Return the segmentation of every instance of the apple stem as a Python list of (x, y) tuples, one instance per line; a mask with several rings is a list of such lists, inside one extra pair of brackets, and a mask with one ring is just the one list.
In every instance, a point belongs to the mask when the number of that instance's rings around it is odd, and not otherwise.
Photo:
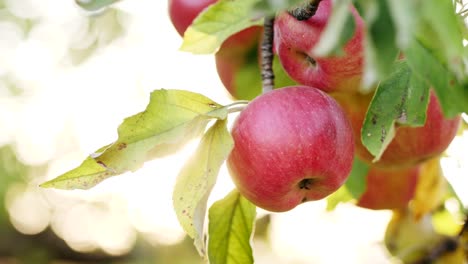
[(274, 17), (265, 17), (264, 22), (264, 28), (263, 39), (261, 47), (262, 57), (262, 64), (261, 62), (262, 69), (261, 73), (262, 79), (262, 87), (263, 93), (269, 92), (269, 91), (273, 90), (274, 86), (274, 74), (272, 64), (273, 66), (273, 42), (274, 28), (273, 30), (274, 22)]
[(321, 1), (322, 0), (309, 0), (305, 3), (299, 6), (288, 11), (290, 15), (291, 15), (300, 21), (307, 20), (313, 16), (314, 16), (318, 8), (318, 6)]
[(240, 100), (226, 106), (228, 110), (228, 114), (231, 113), (240, 112), (245, 109), (246, 106), (248, 105), (249, 101), (245, 100)]

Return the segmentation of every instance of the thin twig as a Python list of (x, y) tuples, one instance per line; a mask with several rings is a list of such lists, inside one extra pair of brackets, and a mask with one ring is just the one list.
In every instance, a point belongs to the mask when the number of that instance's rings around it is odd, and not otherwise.
[(264, 20), (264, 32), (262, 44), (261, 48), (262, 54), (262, 64), (261, 62), (262, 67), (261, 71), (262, 79), (262, 87), (263, 93), (269, 92), (269, 91), (273, 90), (274, 86), (274, 74), (272, 65), (273, 63), (273, 42), (274, 28), (273, 30), (274, 22), (274, 17), (266, 17)]
[(289, 10), (288, 12), (294, 17), (298, 20), (303, 21), (301, 20), (306, 20), (314, 16), (318, 8), (318, 6), (321, 1), (322, 0), (307, 0), (307, 2), (299, 6)]

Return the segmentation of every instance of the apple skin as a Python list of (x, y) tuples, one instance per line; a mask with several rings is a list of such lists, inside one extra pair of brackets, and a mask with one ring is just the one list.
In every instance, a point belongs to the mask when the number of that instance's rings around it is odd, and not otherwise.
[(242, 78), (251, 79), (247, 81), (250, 82), (257, 83), (261, 82), (261, 73), (258, 64), (258, 49), (263, 30), (261, 26), (254, 26), (243, 30), (231, 36), (225, 40), (218, 51), (215, 55), (215, 60), (218, 76), (230, 95), (236, 99), (250, 100), (257, 96), (261, 91), (261, 87), (253, 87), (251, 83), (241, 86), (238, 78)]
[(401, 168), (414, 166), (438, 155), (445, 151), (456, 135), (460, 122), (460, 116), (449, 118), (444, 117), (439, 101), (431, 88), (429, 102), (426, 114), (426, 123), (420, 127), (412, 127), (397, 124), (395, 136), (382, 155), (380, 160), (376, 162), (371, 162), (374, 158), (372, 154), (366, 149), (361, 140), (361, 130), (369, 104), (372, 98), (372, 94), (368, 95), (353, 95), (333, 94), (333, 96), (340, 104), (348, 116), (352, 124), (355, 138), (356, 150), (356, 155), (369, 164), (384, 168)]
[(193, 21), (198, 15), (202, 11), (210, 5), (216, 2), (218, 0), (168, 0), (168, 8), (170, 20), (180, 36), (183, 36), (187, 28), (191, 25)]
[(233, 125), (232, 132), (234, 147), (227, 160), (227, 165), (232, 178), (240, 193), (257, 206), (269, 211), (280, 212), (291, 210), (300, 203), (322, 199), (337, 190), (345, 181), (349, 175), (353, 163), (354, 149), (352, 128), (342, 109), (332, 97), (318, 89), (306, 86), (292, 86), (274, 90), (257, 97), (241, 112)]
[(406, 208), (415, 195), (417, 182), (421, 171), (421, 166), (419, 165), (407, 168), (395, 169), (384, 169), (374, 166), (370, 166), (366, 179), (366, 189), (357, 202), (357, 206), (373, 210), (394, 209), (401, 209)]
[[(261, 65), (261, 42), (263, 35), (263, 26), (253, 26), (237, 33), (228, 38), (221, 46), (219, 50), (215, 55), (215, 59), (218, 76), (230, 95), (236, 100), (251, 100), (262, 93)], [(279, 61), (278, 57), (275, 55), (273, 59), (273, 69), (275, 76), (274, 88), (297, 85), (285, 72)]]
[(364, 37), (364, 22), (356, 10), (351, 4), (350, 8), (356, 25), (354, 34), (350, 40), (345, 44), (343, 56), (331, 56), (323, 57), (317, 56), (312, 52), (314, 48), (319, 41), (322, 33), (326, 26), (332, 10), (332, 0), (322, 0), (319, 4), (316, 14), (307, 20), (299, 21), (292, 16), (287, 12), (282, 12), (276, 16), (274, 27), (275, 50), (279, 56), (281, 63), (288, 74), (293, 80), (301, 84), (318, 88), (326, 92), (359, 92), (361, 85), (361, 81), (363, 73), (364, 59), (363, 41)]

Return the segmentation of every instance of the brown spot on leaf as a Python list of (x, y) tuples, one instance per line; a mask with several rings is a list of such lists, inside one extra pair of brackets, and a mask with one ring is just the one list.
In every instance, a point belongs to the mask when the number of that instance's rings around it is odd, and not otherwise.
[(403, 110), (400, 114), (398, 118), (398, 121), (401, 123), (406, 123), (407, 121), (407, 116), (406, 111)]
[(372, 117), (371, 121), (373, 125), (376, 125), (377, 121), (377, 116), (374, 114)]
[(123, 142), (121, 144), (120, 142), (117, 146), (117, 148), (119, 151), (125, 149), (127, 146), (127, 144)]
[(209, 103), (209, 105), (208, 103), (209, 107), (213, 108), (217, 108), (217, 105), (213, 103)]
[(107, 169), (108, 167), (107, 166), (103, 161), (97, 160), (96, 163), (97, 163), (103, 167)]
[(380, 140), (382, 144), (385, 140), (386, 136), (386, 130), (383, 126), (381, 132), (381, 136)]

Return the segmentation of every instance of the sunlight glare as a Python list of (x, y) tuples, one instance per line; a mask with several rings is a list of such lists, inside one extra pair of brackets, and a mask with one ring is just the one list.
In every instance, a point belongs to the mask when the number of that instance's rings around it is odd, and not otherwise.
[[(325, 200), (302, 204), (286, 214), (274, 214), (272, 218), (271, 237), (273, 251), (281, 257), (285, 263), (295, 262), (302, 263), (370, 263), (362, 258), (369, 258), (369, 247), (375, 248), (375, 252), (371, 254), (374, 258), (373, 263), (389, 263), (383, 245), (378, 245), (383, 238), (383, 233), (391, 215), (391, 211), (375, 211), (363, 209), (349, 204), (341, 204), (332, 212), (325, 212)], [(340, 253), (336, 254), (338, 248)]]

